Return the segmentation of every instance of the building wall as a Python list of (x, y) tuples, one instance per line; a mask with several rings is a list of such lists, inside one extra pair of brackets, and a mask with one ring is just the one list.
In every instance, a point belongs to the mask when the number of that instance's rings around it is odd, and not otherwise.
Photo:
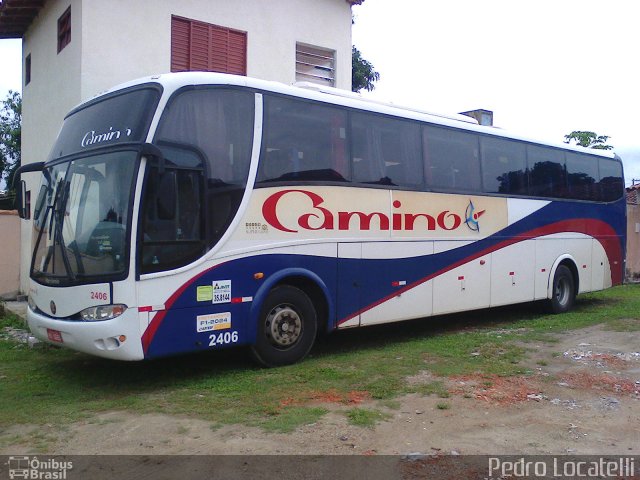
[(19, 230), (20, 220), (15, 211), (4, 211), (0, 210), (0, 243), (3, 245), (0, 249), (0, 299), (14, 298), (18, 292), (20, 285), (20, 228)]
[[(291, 84), (295, 81), (295, 45), (299, 42), (336, 50), (336, 87), (351, 89), (351, 6), (344, 0), (180, 0), (155, 0), (151, 2), (124, 0), (48, 0), (23, 38), (23, 59), (31, 53), (32, 81), (23, 88), (22, 160), (25, 164), (46, 159), (58, 133), (65, 115), (76, 105), (118, 84), (135, 78), (170, 72), (171, 14), (248, 32), (247, 71), (249, 76)], [(31, 246), (31, 222), (22, 221), (21, 244), (30, 247), (23, 249), (21, 264), (21, 291), (28, 292), (28, 270)], [(71, 6), (71, 43), (57, 53), (57, 20)], [(40, 183), (40, 173), (30, 173), (23, 176), (31, 193), (33, 209)]]
[(627, 234), (626, 257), (626, 263), (627, 279), (640, 280), (640, 233), (638, 232), (640, 229), (640, 205), (634, 204), (627, 204)]
[(210, 0), (155, 1), (151, 9), (148, 2), (133, 2), (129, 0), (84, 0), (83, 21), (82, 98), (86, 99), (112, 86), (138, 77), (168, 72), (170, 68), (171, 14), (248, 32), (247, 71), (248, 76), (290, 84), (295, 81), (295, 45), (299, 42), (336, 50), (336, 87), (351, 90), (351, 6), (344, 0), (244, 0), (240, 1)]

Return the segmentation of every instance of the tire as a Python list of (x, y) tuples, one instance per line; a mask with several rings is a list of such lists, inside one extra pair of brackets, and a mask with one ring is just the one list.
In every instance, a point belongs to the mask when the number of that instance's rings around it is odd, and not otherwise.
[(575, 301), (576, 295), (575, 281), (572, 273), (570, 269), (563, 265), (559, 265), (556, 270), (553, 280), (552, 292), (552, 296), (549, 302), (550, 311), (557, 314), (567, 312), (572, 308)]
[(310, 351), (314, 343), (317, 331), (317, 313), (311, 300), (303, 291), (293, 286), (284, 285), (276, 287), (270, 291), (264, 302), (259, 316), (256, 343), (251, 348), (252, 355), (261, 364), (268, 367), (274, 367), (296, 363), (304, 358)]

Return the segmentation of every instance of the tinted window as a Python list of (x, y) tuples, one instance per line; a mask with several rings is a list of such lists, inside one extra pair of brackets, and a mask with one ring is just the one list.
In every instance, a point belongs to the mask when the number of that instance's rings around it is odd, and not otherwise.
[(533, 146), (527, 146), (527, 163), (529, 174), (529, 193), (534, 196), (563, 198), (566, 194), (566, 178), (564, 152), (548, 148)]
[(147, 132), (160, 95), (159, 89), (151, 88), (142, 88), (107, 97), (83, 107), (71, 113), (65, 120), (62, 129), (50, 154), (49, 159), (55, 158), (92, 148), (130, 142), (140, 142), (146, 139)]
[(146, 178), (144, 199), (141, 213), (142, 227), (142, 247), (140, 255), (141, 273), (147, 273), (177, 268), (194, 260), (206, 251), (202, 226), (204, 209), (202, 202), (202, 183), (204, 177), (202, 173), (202, 162), (198, 160), (198, 156), (167, 147), (164, 151), (166, 158), (166, 170), (161, 174), (156, 167), (151, 168)]
[(624, 194), (624, 185), (622, 168), (622, 164), (618, 161), (606, 159), (599, 159), (600, 192), (602, 201), (613, 201), (618, 199)]
[(423, 131), (423, 147), (425, 174), (427, 188), (442, 189), (449, 189), (457, 191), (481, 191), (481, 184), (478, 137), (474, 134), (429, 126), (424, 126)]
[(481, 143), (482, 167), (484, 191), (490, 193), (497, 193), (527, 195), (527, 181), (525, 167), (525, 145), (516, 142), (504, 139), (481, 137)]
[(418, 123), (387, 118), (370, 114), (354, 113), (351, 117), (352, 151), (353, 179), (357, 182), (387, 185), (417, 187), (422, 185), (423, 169), (421, 156), (420, 135), (420, 127)]
[(198, 149), (206, 162), (209, 185), (225, 184), (245, 186), (248, 175), (253, 137), (254, 111), (254, 93), (220, 88), (203, 88), (183, 91), (173, 98), (166, 108), (156, 135), (156, 142), (169, 142), (176, 145), (182, 144), (191, 149)]
[(263, 146), (257, 180), (259, 182), (276, 181), (347, 181), (350, 177), (348, 161), (346, 130), (346, 110), (310, 102), (280, 97), (265, 96), (265, 134), (263, 140)]
[(569, 196), (574, 199), (589, 200), (598, 200), (600, 196), (597, 182), (599, 177), (598, 172), (598, 159), (590, 155), (568, 152), (566, 155), (566, 160)]

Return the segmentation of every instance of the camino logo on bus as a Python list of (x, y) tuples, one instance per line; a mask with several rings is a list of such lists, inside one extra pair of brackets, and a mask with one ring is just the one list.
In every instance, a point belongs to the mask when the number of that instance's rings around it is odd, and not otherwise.
[[(297, 233), (301, 230), (312, 231), (332, 230), (345, 231), (351, 230), (362, 231), (378, 230), (383, 231), (456, 231), (464, 222), (471, 231), (479, 232), (480, 228), (478, 220), (487, 210), (476, 211), (472, 201), (470, 201), (464, 216), (447, 209), (429, 212), (403, 212), (403, 203), (397, 199), (393, 201), (391, 215), (378, 211), (366, 213), (358, 210), (339, 210), (330, 208), (321, 194), (298, 188), (278, 191), (269, 196), (262, 204), (262, 215), (270, 226), (282, 232)], [(297, 218), (291, 218), (291, 212), (295, 208)]]
[(479, 232), (480, 230), (478, 219), (484, 214), (486, 210), (482, 210), (475, 213), (475, 208), (472, 201), (470, 200), (465, 213), (466, 217), (465, 223), (471, 230)]

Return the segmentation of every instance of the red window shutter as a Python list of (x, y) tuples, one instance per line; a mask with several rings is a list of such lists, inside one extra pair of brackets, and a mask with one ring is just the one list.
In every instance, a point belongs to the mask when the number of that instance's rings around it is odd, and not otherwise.
[(190, 21), (176, 17), (172, 17), (171, 22), (171, 72), (189, 71), (189, 54), (190, 32)]
[(171, 71), (210, 71), (246, 75), (247, 33), (215, 25), (179, 17), (172, 16), (171, 49)]
[(233, 31), (229, 31), (228, 54), (228, 73), (231, 73), (241, 75), (246, 75), (246, 63), (247, 41), (247, 36), (246, 32)]
[(228, 44), (228, 29), (211, 25), (211, 49), (210, 53), (211, 63), (211, 70), (216, 72), (229, 73), (227, 68)]
[(198, 22), (192, 22), (191, 28), (190, 57), (190, 62), (189, 71), (210, 71), (209, 60), (210, 55), (209, 38), (209, 27), (205, 24)]

